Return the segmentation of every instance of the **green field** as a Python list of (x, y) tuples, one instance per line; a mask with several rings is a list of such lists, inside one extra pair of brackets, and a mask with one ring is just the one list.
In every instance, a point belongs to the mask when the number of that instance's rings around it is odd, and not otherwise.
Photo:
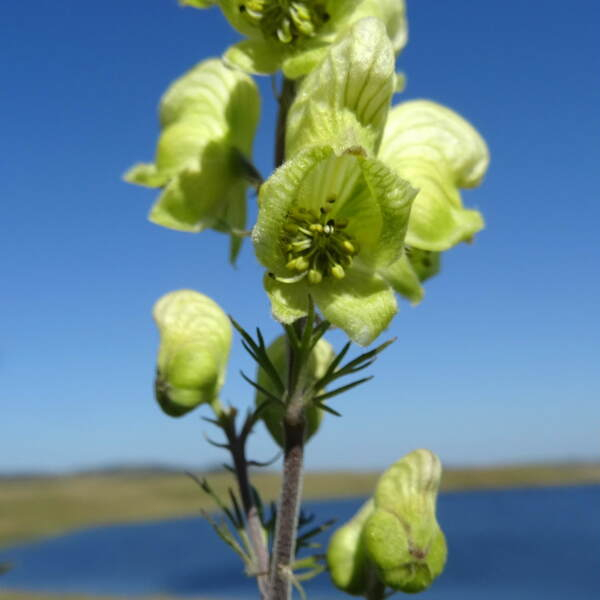
[[(0, 480), (0, 547), (19, 541), (56, 534), (75, 528), (101, 524), (166, 518), (197, 514), (202, 509), (213, 509), (214, 505), (190, 478), (182, 473), (141, 474), (134, 471), (127, 473), (4, 480)], [(444, 475), (443, 490), (454, 490), (590, 483), (600, 483), (600, 464), (508, 467), (488, 469), (461, 469), (447, 470)], [(368, 495), (372, 492), (378, 475), (374, 473), (316, 472), (305, 475), (304, 498), (320, 499)], [(280, 479), (276, 474), (263, 472), (255, 474), (253, 481), (266, 500), (276, 499)], [(207, 475), (215, 490), (223, 494), (232, 483), (231, 476), (225, 472)]]

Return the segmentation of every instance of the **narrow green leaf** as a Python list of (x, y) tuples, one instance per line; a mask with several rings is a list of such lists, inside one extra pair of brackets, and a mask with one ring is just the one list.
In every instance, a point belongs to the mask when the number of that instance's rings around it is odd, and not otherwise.
[(319, 380), (315, 386), (316, 389), (321, 389), (325, 387), (329, 382), (333, 380), (332, 376), (339, 365), (347, 353), (352, 343), (351, 341), (348, 341), (334, 359), (328, 368), (324, 376)]
[(251, 558), (243, 549), (232, 534), (224, 524), (220, 524), (209, 515), (206, 511), (202, 511), (202, 515), (209, 523), (220, 538), (238, 554), (246, 566), (250, 566), (252, 562)]
[(334, 415), (332, 416), (340, 417), (343, 415), (322, 402), (315, 402), (315, 405), (319, 408), (328, 413)]
[(396, 340), (396, 338), (392, 338), (374, 349), (368, 352), (362, 354), (345, 365), (341, 370), (351, 369), (360, 364), (375, 357), (379, 354), (384, 350)]
[(370, 376), (358, 380), (346, 385), (342, 386), (331, 391), (320, 395), (316, 397), (313, 401), (322, 404), (323, 401), (345, 392), (355, 387), (372, 379), (374, 377)]
[(231, 320), (232, 324), (236, 330), (240, 333), (248, 345), (251, 346), (255, 353), (258, 353), (259, 348), (253, 339), (239, 323), (229, 314), (229, 319)]
[(244, 374), (243, 371), (240, 371), (242, 378), (253, 387), (260, 392), (269, 398), (269, 399), (278, 404), (283, 404), (283, 401), (279, 398), (257, 383), (255, 382)]

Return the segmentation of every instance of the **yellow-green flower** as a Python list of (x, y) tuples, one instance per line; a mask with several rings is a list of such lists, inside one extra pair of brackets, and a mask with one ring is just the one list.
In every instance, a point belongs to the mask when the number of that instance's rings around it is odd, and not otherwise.
[(373, 499), (368, 499), (350, 521), (337, 529), (331, 538), (327, 552), (327, 561), (331, 578), (336, 587), (351, 595), (367, 596), (369, 589), (378, 583), (377, 578), (373, 576), (374, 568), (369, 561), (362, 538), (362, 534), (365, 522), (373, 512)]
[(332, 537), (327, 554), (327, 559), (332, 580), (336, 586), (350, 594), (370, 597), (369, 592), (378, 587), (411, 593), (419, 592), (427, 589), (443, 570), (446, 561), (447, 549), (445, 538), (436, 518), (436, 502), (441, 476), (441, 465), (437, 456), (429, 450), (420, 449), (412, 452), (401, 459), (384, 472), (377, 484), (374, 497), (366, 502), (356, 515), (347, 523), (338, 529)]
[(424, 294), (420, 283), (439, 270), (440, 253), (461, 242), (469, 241), (485, 226), (480, 212), (463, 207), (459, 189), (476, 187), (481, 182), (489, 163), (489, 153), (484, 140), (470, 124), (455, 112), (434, 102), (421, 99), (399, 104), (390, 110), (379, 152), (380, 159), (419, 190), (412, 207), (406, 238), (407, 254), (382, 273), (394, 286), (396, 290), (414, 302), (418, 302)]
[(382, 582), (393, 589), (412, 593), (421, 591), (429, 587), (435, 578), (441, 574), (446, 562), (447, 550), (445, 538), (436, 518), (436, 502), (441, 476), (441, 464), (438, 457), (430, 451), (422, 449), (413, 451), (388, 469), (379, 480), (374, 494), (374, 510), (364, 523), (363, 538), (367, 555), (376, 568)]
[(181, 4), (202, 8), (218, 5), (232, 26), (248, 38), (226, 50), (224, 57), (227, 61), (251, 73), (268, 74), (282, 69), (286, 76), (293, 79), (307, 74), (323, 59), (330, 44), (362, 18), (375, 17), (383, 21), (397, 54), (407, 42), (407, 30), (404, 0), (180, 0)]
[[(305, 376), (305, 386), (311, 386), (324, 375), (335, 355), (333, 348), (329, 342), (321, 338), (314, 347), (308, 359)], [(283, 429), (282, 425), (285, 409), (281, 404), (271, 403), (261, 411), (261, 417), (270, 434), (277, 444), (283, 447), (284, 443)], [(282, 381), (287, 381), (288, 357), (287, 337), (283, 335), (274, 340), (268, 348), (267, 353), (271, 362), (281, 377)], [(306, 440), (313, 436), (319, 428), (323, 415), (323, 410), (312, 403), (305, 407), (306, 430)], [(259, 385), (276, 396), (277, 390), (272, 380), (263, 369), (259, 367), (256, 380)], [(255, 400), (257, 407), (267, 399), (261, 392), (257, 391)]]
[(231, 323), (219, 305), (207, 296), (191, 290), (179, 290), (167, 294), (157, 301), (153, 310), (153, 315), (160, 334), (160, 345), (158, 354), (155, 390), (158, 403), (166, 414), (176, 417), (186, 413), (203, 403), (209, 403), (216, 399), (224, 382), (232, 335)]
[(200, 63), (172, 84), (161, 99), (159, 113), (161, 130), (154, 164), (136, 164), (124, 177), (128, 182), (163, 189), (148, 218), (156, 224), (181, 231), (196, 232), (209, 228), (231, 233), (232, 259), (237, 255), (240, 244), (239, 230), (244, 229), (246, 221), (246, 196), (248, 184), (248, 169), (260, 108), (260, 97), (255, 84), (249, 76), (238, 70), (227, 67), (220, 59), (210, 59)]
[(261, 187), (259, 217), (253, 233), (256, 255), (269, 272), (265, 284), (275, 318), (287, 324), (305, 315), (309, 293), (327, 320), (343, 329), (356, 343), (369, 344), (385, 329), (397, 310), (393, 290), (417, 303), (423, 296), (421, 282), (438, 272), (441, 252), (462, 241), (468, 241), (484, 226), (480, 213), (462, 207), (459, 188), (478, 185), (490, 160), (485, 142), (472, 126), (453, 111), (426, 100), (408, 101), (388, 110), (395, 84), (393, 49), (381, 21), (369, 17), (356, 23), (343, 38), (331, 46), (325, 60), (302, 81), (287, 120), (286, 163)]
[(417, 191), (376, 157), (395, 83), (393, 49), (382, 21), (368, 17), (360, 21), (338, 42), (331, 47), (324, 62), (304, 80), (289, 115), (286, 154), (289, 159), (260, 189), (258, 221), (252, 234), (257, 258), (269, 271), (264, 285), (270, 297), (274, 317), (287, 324), (306, 314), (309, 293), (326, 319), (341, 328), (358, 344), (369, 344), (385, 329), (396, 312), (397, 307), (392, 287), (378, 272), (402, 256), (411, 203)]

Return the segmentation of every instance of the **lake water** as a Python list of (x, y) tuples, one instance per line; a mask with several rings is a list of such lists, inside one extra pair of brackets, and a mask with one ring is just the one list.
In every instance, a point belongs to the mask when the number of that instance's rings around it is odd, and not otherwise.
[[(438, 516), (449, 542), (449, 560), (445, 571), (432, 588), (419, 596), (429, 600), (600, 600), (600, 485), (583, 487), (453, 493), (440, 495)], [(23, 588), (61, 593), (73, 592), (127, 596), (165, 594), (182, 597), (198, 596), (236, 600), (256, 598), (254, 582), (242, 575), (239, 561), (217, 538), (206, 522), (199, 517), (148, 523), (93, 528), (0, 551), (0, 562), (12, 561), (14, 569), (0, 579), (0, 588)], [(362, 502), (357, 499), (306, 504), (322, 520), (337, 516), (343, 521), (350, 517)], [(324, 573), (305, 585), (310, 600), (328, 600), (350, 598), (334, 590)]]

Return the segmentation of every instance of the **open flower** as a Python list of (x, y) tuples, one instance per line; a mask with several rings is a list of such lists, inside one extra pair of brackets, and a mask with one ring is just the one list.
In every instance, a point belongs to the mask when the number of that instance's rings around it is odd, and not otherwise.
[(255, 83), (247, 74), (227, 67), (220, 59), (210, 59), (200, 63), (171, 85), (160, 101), (160, 117), (161, 131), (154, 164), (137, 164), (126, 173), (125, 179), (129, 182), (149, 187), (163, 188), (148, 218), (156, 224), (181, 231), (196, 232), (211, 228), (231, 234), (231, 256), (233, 260), (239, 250), (241, 238), (235, 234), (246, 226), (246, 191), (252, 174), (249, 161), (260, 108), (260, 99)]
[(393, 264), (402, 254), (411, 203), (417, 191), (375, 157), (394, 87), (394, 53), (384, 26), (378, 19), (366, 18), (354, 25), (342, 39), (332, 46), (324, 62), (305, 79), (289, 114), (286, 153), (289, 159), (260, 189), (258, 220), (252, 234), (258, 260), (269, 270), (265, 283), (275, 317), (286, 324), (307, 313), (307, 298), (310, 294), (326, 319), (341, 328), (358, 344), (369, 344), (386, 328), (397, 309), (394, 293), (389, 283), (379, 274), (379, 270)]
[(224, 58), (229, 62), (251, 73), (264, 74), (273, 73), (281, 68), (286, 76), (293, 79), (307, 74), (323, 59), (330, 44), (362, 18), (375, 17), (383, 21), (396, 53), (405, 46), (407, 38), (404, 0), (180, 0), (181, 4), (202, 8), (218, 5), (232, 26), (248, 38), (227, 49)]
[(167, 294), (157, 301), (153, 310), (153, 315), (160, 334), (160, 343), (155, 388), (157, 402), (166, 414), (176, 417), (185, 414), (201, 404), (215, 400), (224, 382), (232, 335), (231, 323), (219, 305), (207, 296), (191, 290), (178, 290)]

